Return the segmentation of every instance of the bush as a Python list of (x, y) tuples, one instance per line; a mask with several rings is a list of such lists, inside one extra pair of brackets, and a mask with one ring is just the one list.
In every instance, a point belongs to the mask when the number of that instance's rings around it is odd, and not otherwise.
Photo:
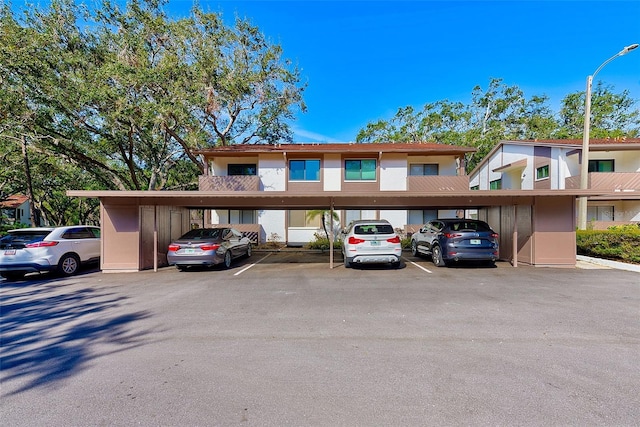
[[(308, 243), (307, 248), (310, 249), (324, 250), (328, 250), (330, 246), (329, 241), (325, 235), (318, 233), (314, 233), (314, 240)], [(333, 249), (338, 249), (342, 247), (342, 243), (339, 239), (333, 242)]]
[(580, 255), (590, 256), (619, 261), (633, 263), (640, 263), (640, 226), (633, 224), (634, 225), (614, 226), (606, 230), (577, 230), (576, 235), (577, 253)]

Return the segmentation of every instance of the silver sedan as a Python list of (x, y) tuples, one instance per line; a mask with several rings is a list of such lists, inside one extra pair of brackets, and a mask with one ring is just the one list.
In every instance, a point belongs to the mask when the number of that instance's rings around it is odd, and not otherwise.
[(250, 239), (244, 236), (238, 231), (232, 228), (221, 228), (204, 228), (191, 230), (169, 245), (168, 249), (167, 258), (169, 265), (175, 265), (178, 269), (182, 270), (190, 266), (211, 266), (224, 263), (225, 268), (229, 268), (233, 260), (245, 256), (250, 258), (252, 249)]

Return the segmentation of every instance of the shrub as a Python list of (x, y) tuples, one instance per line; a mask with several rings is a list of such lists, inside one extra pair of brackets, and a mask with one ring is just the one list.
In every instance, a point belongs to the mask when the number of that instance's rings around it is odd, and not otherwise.
[(576, 234), (577, 254), (596, 257), (633, 263), (640, 263), (640, 226), (634, 225), (614, 226), (606, 230), (578, 230)]
[[(328, 250), (330, 246), (329, 241), (325, 235), (318, 233), (314, 233), (314, 239), (308, 243), (307, 248), (312, 249), (323, 250)], [(333, 249), (337, 249), (341, 248), (342, 244), (341, 240), (336, 240), (333, 244)]]

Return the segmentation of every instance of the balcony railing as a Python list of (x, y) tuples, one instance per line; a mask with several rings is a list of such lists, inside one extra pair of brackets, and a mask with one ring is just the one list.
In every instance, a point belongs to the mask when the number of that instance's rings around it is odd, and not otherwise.
[(469, 177), (465, 175), (458, 176), (434, 175), (432, 176), (407, 176), (407, 191), (425, 193), (459, 191), (469, 191)]
[[(598, 190), (603, 190), (615, 192), (640, 191), (640, 173), (636, 172), (592, 172), (588, 174), (588, 188)], [(580, 189), (580, 176), (576, 176), (565, 179), (565, 189)]]
[(201, 175), (199, 178), (199, 191), (260, 191), (260, 180), (259, 176), (240, 175), (228, 176), (219, 176)]

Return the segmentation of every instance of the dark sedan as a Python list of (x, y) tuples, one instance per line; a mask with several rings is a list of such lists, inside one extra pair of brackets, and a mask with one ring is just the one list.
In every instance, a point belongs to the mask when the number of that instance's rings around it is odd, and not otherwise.
[(229, 268), (233, 260), (245, 256), (250, 257), (252, 249), (250, 238), (244, 237), (239, 231), (232, 228), (204, 228), (191, 230), (169, 245), (168, 249), (167, 258), (169, 265), (174, 265), (181, 270), (191, 266), (211, 266), (224, 263), (225, 268)]
[(423, 255), (430, 255), (435, 266), (442, 267), (452, 262), (463, 261), (482, 261), (492, 264), (499, 258), (499, 236), (486, 222), (478, 220), (453, 218), (455, 219), (438, 219), (430, 221), (421, 228), (419, 232), (412, 235), (411, 242), (411, 251), (414, 256)]

